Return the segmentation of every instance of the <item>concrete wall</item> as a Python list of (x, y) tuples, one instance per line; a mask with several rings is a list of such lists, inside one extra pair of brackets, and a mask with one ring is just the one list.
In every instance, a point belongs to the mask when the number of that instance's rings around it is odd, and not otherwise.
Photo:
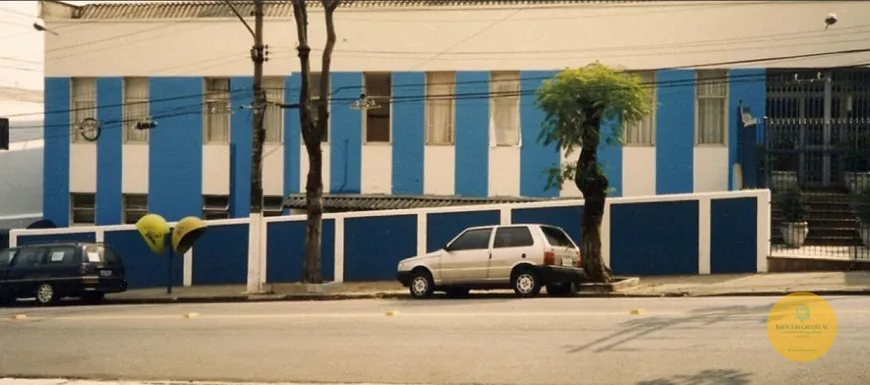
[(39, 215), (42, 211), (43, 179), (43, 140), (38, 140), (11, 143), (9, 151), (0, 151), (0, 217), (28, 215)]
[[(769, 249), (770, 215), (769, 190), (747, 190), (738, 192), (669, 195), (610, 199), (606, 207), (602, 233), (604, 259), (616, 274), (647, 275), (741, 273), (766, 272)], [(324, 215), (322, 246), (323, 274), (325, 279), (337, 281), (394, 280), (398, 260), (437, 249), (465, 227), (490, 224), (539, 223), (561, 226), (579, 243), (583, 200), (568, 200), (555, 202), (349, 213)], [(208, 221), (209, 228), (190, 252), (174, 260), (175, 285), (242, 284), (246, 282), (249, 262), (248, 219)], [(160, 286), (165, 283), (167, 257), (152, 255), (133, 225), (35, 230), (14, 230), (9, 234), (12, 245), (62, 240), (106, 241), (119, 249), (127, 265), (128, 279), (132, 288)], [(266, 217), (266, 230), (263, 238), (264, 260), (259, 262), (265, 267), (255, 279), (270, 283), (299, 281), (301, 275), (305, 228), (305, 216)]]

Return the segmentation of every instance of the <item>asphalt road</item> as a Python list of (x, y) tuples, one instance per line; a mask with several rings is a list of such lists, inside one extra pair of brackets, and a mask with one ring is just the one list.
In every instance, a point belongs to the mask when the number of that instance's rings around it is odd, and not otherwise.
[[(429, 384), (631, 384), (641, 385), (842, 384), (870, 384), (866, 361), (870, 353), (870, 297), (830, 297), (829, 301), (838, 313), (838, 337), (829, 354), (811, 363), (794, 363), (778, 355), (769, 344), (765, 324), (767, 312), (777, 298), (718, 298), (467, 300), (396, 301), (378, 300), (231, 304), (16, 308), (0, 308), (0, 377), (51, 377), (100, 379)], [(26, 314), (26, 319), (12, 320), (15, 314)], [(631, 309), (642, 309), (641, 315), (630, 315)], [(184, 313), (198, 313), (198, 317), (184, 318)]]

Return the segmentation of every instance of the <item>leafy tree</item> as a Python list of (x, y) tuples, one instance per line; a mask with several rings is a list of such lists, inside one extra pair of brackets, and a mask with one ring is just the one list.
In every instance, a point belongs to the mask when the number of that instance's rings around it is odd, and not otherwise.
[[(306, 2), (311, 0), (293, 0), (294, 17), (297, 30), (298, 43), (297, 50), (300, 59), (301, 79), (300, 102), (299, 101), (301, 131), (309, 162), (309, 168), (306, 185), (306, 196), (307, 220), (302, 282), (309, 283), (322, 283), (321, 264), (322, 225), (323, 205), (323, 188), (321, 139), (326, 131), (329, 118), (328, 102), (316, 103), (316, 119), (313, 115), (311, 96), (309, 90), (311, 68), (309, 59), (311, 49), (309, 45), (307, 32), (308, 18)], [(330, 93), (330, 74), (331, 58), (336, 40), (334, 21), (334, 12), (341, 2), (340, 0), (320, 0), (324, 10), (327, 38), (323, 55), (319, 91), (324, 101)]]
[(591, 282), (612, 282), (612, 271), (603, 262), (601, 252), (601, 226), (607, 194), (609, 190), (609, 182), (598, 160), (598, 149), (603, 139), (609, 145), (621, 145), (622, 131), (618, 123), (610, 135), (602, 137), (601, 124), (606, 121), (629, 123), (638, 121), (648, 115), (651, 110), (648, 91), (644, 88), (640, 77), (595, 62), (582, 68), (563, 70), (553, 78), (546, 81), (537, 93), (537, 105), (546, 115), (538, 140), (545, 145), (555, 142), (569, 154), (579, 147), (580, 153), (576, 162), (569, 162), (549, 170), (548, 187), (561, 187), (565, 181), (572, 180), (584, 196), (581, 249), (585, 271)]

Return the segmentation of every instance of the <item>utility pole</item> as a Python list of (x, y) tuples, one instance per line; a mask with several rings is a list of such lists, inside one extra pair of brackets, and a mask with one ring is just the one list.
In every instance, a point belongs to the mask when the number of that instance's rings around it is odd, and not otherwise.
[(262, 220), (263, 191), (262, 182), (262, 157), (265, 137), (264, 126), (264, 119), (266, 104), (265, 92), (262, 87), (263, 81), (263, 67), (266, 60), (263, 41), (264, 5), (264, 0), (254, 0), (254, 15), (255, 19), (254, 36), (254, 44), (251, 50), (251, 57), (254, 64), (253, 93), (252, 145), (251, 180), (250, 188), (249, 245), (253, 252), (249, 257), (249, 268), (248, 291), (253, 292), (262, 292), (262, 276), (264, 251), (261, 242), (264, 224)]

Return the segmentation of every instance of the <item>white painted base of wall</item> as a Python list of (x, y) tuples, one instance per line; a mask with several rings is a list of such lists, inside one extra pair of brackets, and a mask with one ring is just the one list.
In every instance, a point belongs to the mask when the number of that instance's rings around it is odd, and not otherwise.
[[(225, 144), (208, 144), (203, 146), (202, 174), (203, 178), (202, 184), (203, 188), (203, 195), (207, 195), (226, 196), (230, 195), (230, 167), (231, 163), (230, 154), (230, 146)], [(267, 179), (271, 178), (271, 174), (263, 173), (270, 176)]]
[[(490, 148), (489, 154), (488, 191), (488, 196), (497, 196), (516, 197), (520, 195), (520, 147), (497, 146)], [(497, 173), (493, 170), (501, 170)]]
[(429, 195), (454, 195), (455, 191), (455, 146), (451, 145), (432, 145), (424, 147), (424, 194)]
[(267, 144), (264, 146), (263, 159), (263, 190), (265, 196), (284, 196), (284, 159), (283, 144)]
[[(149, 144), (126, 144), (122, 146), (122, 192), (126, 194), (148, 194), (149, 190)], [(170, 169), (164, 172), (172, 172)]]
[(266, 265), (265, 261), (266, 257), (265, 253), (266, 247), (265, 243), (266, 239), (266, 235), (264, 217), (260, 214), (252, 213), (249, 217), (249, 240), (248, 263), (247, 286), (247, 292), (252, 293), (262, 293), (265, 282)]
[(654, 195), (656, 194), (656, 147), (652, 146), (623, 146), (622, 186), (623, 190), (621, 196), (628, 197)]
[(694, 148), (694, 165), (693, 169), (694, 191), (696, 193), (728, 191), (729, 187), (728, 182), (728, 148), (724, 146), (700, 146)]
[(392, 190), (392, 146), (387, 143), (375, 143), (373, 144), (363, 144), (361, 151), (361, 194), (391, 194)]
[(97, 152), (95, 143), (72, 143), (70, 150), (70, 159), (69, 184), (70, 192), (75, 193), (95, 193), (96, 189), (97, 161)]

